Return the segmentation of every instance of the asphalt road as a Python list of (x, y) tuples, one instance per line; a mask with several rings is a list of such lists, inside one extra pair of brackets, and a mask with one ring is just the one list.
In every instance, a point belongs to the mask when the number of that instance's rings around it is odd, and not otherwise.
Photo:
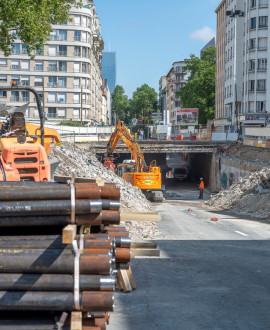
[[(270, 225), (263, 223), (233, 217), (227, 214), (211, 213), (205, 210), (201, 202), (192, 197), (190, 201), (167, 201), (155, 207), (162, 215), (162, 221), (158, 223), (161, 233), (160, 237), (157, 241), (161, 254), (161, 258), (137, 258), (132, 260), (131, 265), (137, 286), (136, 290), (131, 293), (116, 292), (115, 310), (111, 315), (111, 320), (108, 330), (144, 330), (179, 329), (183, 330), (200, 329), (241, 329), (245, 330), (270, 329), (270, 283), (269, 279), (270, 269)], [(218, 222), (211, 221), (211, 217), (218, 217)]]

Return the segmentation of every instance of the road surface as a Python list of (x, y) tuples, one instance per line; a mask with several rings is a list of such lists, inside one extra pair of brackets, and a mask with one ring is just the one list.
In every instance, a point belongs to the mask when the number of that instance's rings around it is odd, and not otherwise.
[[(115, 310), (111, 315), (111, 320), (108, 330), (140, 330), (149, 329), (153, 330), (174, 329), (192, 330), (203, 329), (255, 330), (270, 329), (270, 225), (265, 223), (237, 218), (224, 213), (212, 213), (205, 210), (203, 202), (195, 200), (195, 195), (188, 201), (167, 201), (155, 207), (162, 215), (162, 221), (158, 223), (161, 233), (157, 241), (161, 254), (161, 258), (137, 258), (132, 260), (131, 265), (137, 286), (136, 290), (131, 293), (116, 292)], [(211, 221), (211, 217), (218, 217), (218, 221)]]

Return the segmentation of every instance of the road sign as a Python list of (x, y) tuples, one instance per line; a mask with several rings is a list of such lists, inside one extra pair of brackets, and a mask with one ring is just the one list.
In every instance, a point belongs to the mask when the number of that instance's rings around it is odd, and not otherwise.
[(138, 120), (139, 123), (142, 123), (143, 121), (142, 117), (141, 119), (140, 117)]
[(137, 124), (138, 120), (135, 118), (132, 119), (132, 124), (135, 125)]

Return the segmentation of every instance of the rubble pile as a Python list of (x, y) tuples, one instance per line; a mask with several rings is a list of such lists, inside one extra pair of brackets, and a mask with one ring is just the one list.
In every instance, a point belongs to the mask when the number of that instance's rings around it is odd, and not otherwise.
[[(81, 147), (79, 148), (73, 144), (63, 142), (61, 146), (55, 147), (50, 156), (50, 158), (56, 158), (60, 163), (55, 174), (66, 176), (70, 176), (73, 171), (77, 177), (99, 178), (103, 179), (107, 182), (114, 183), (121, 189), (121, 211), (136, 212), (144, 212), (151, 211), (152, 205), (146, 198), (140, 189), (131, 185), (117, 175), (102, 164), (97, 158), (93, 152), (89, 151), (89, 147)], [(155, 223), (137, 222), (129, 222), (125, 224), (130, 232), (132, 238), (138, 238), (151, 239), (155, 238), (158, 233)]]
[(269, 202), (270, 198), (270, 168), (268, 167), (256, 172), (252, 172), (247, 176), (243, 178), (241, 177), (232, 185), (227, 189), (220, 192), (216, 195), (212, 196), (210, 200), (205, 203), (212, 208), (221, 209), (230, 209), (234, 213), (240, 215), (247, 215), (260, 219), (270, 219), (270, 206)]

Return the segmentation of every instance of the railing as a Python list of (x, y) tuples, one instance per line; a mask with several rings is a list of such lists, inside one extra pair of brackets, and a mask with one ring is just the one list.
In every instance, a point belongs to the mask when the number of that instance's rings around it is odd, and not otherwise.
[(20, 65), (11, 65), (10, 68), (12, 70), (20, 70)]
[(43, 82), (35, 82), (35, 87), (42, 87), (43, 86)]
[(35, 71), (43, 71), (44, 69), (42, 65), (42, 67), (40, 66), (36, 66), (35, 69)]

